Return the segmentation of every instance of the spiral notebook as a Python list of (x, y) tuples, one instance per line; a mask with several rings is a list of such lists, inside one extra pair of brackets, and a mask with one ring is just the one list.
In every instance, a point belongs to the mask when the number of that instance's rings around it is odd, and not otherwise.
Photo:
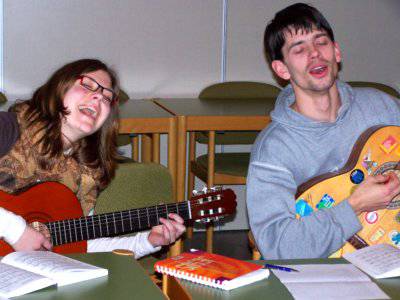
[(174, 257), (159, 261), (155, 265), (155, 270), (160, 273), (168, 275), (213, 287), (228, 290), (236, 288), (261, 280), (269, 276), (269, 270), (263, 268), (263, 266), (248, 262), (235, 259), (220, 255), (197, 250), (191, 250), (190, 252), (186, 252)]

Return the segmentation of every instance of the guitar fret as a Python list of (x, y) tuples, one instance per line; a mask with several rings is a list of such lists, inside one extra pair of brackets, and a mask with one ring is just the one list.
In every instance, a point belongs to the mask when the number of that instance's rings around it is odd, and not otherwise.
[(148, 227), (150, 227), (150, 222), (148, 208), (147, 206), (146, 209), (147, 217)]
[(124, 220), (122, 212), (120, 212), (121, 220), (122, 228), (122, 232), (125, 232), (124, 224)]
[(81, 236), (81, 239), (83, 239), (82, 224), (82, 218), (79, 218), (79, 224)]
[(52, 241), (54, 245), (58, 245), (57, 234), (56, 228), (55, 227), (55, 223), (50, 223), (50, 228), (53, 227), (52, 231), (52, 235), (54, 238)]
[(141, 223), (139, 212), (139, 209), (136, 210), (137, 212), (138, 217), (139, 229), (142, 228)]
[(129, 210), (129, 216), (130, 230), (133, 230), (132, 221), (131, 210)]
[(156, 213), (157, 223), (159, 223), (158, 209), (158, 207), (156, 204), (155, 209)]
[(72, 233), (70, 221), (67, 221), (69, 229), (69, 239), (70, 237), (69, 242), (72, 242), (72, 235), (71, 231)]
[(86, 234), (87, 232), (86, 240), (89, 239), (90, 239), (89, 229), (88, 226), (89, 228), (87, 221), (88, 223), (88, 219), (86, 217), (85, 222), (85, 224), (84, 222), (86, 229)]
[(66, 243), (67, 241), (66, 231), (65, 220), (62, 221), (63, 225), (63, 229), (65, 240)]
[(105, 221), (107, 232), (107, 236), (109, 236), (109, 230), (107, 216), (105, 213), (104, 217), (105, 215)]
[(93, 216), (92, 219), (92, 225), (93, 235), (93, 239), (96, 238), (96, 231), (94, 223), (95, 225), (95, 216)]
[(100, 237), (103, 237), (102, 229), (101, 220), (101, 216), (98, 217), (98, 223), (100, 224), (98, 224), (100, 231)]
[(114, 226), (114, 231), (115, 235), (117, 232), (116, 222), (115, 217), (115, 213), (112, 213)]
[(58, 229), (57, 229), (59, 236), (59, 244), (62, 244), (62, 235), (61, 226), (61, 222), (57, 222), (58, 224)]
[(78, 241), (77, 232), (76, 223), (76, 219), (73, 220), (74, 224), (75, 238), (75, 242)]

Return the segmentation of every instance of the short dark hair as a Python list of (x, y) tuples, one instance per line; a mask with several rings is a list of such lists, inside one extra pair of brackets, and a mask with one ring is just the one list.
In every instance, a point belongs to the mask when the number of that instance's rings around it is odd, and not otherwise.
[(297, 3), (292, 5), (291, 5), (276, 13), (274, 19), (267, 25), (264, 36), (264, 45), (267, 56), (270, 62), (274, 60), (283, 60), (282, 48), (285, 42), (285, 32), (293, 30), (297, 33), (300, 29), (308, 32), (312, 31), (313, 27), (318, 28), (316, 29), (325, 31), (333, 42), (334, 40), (334, 35), (331, 26), (322, 14), (316, 8), (304, 3)]

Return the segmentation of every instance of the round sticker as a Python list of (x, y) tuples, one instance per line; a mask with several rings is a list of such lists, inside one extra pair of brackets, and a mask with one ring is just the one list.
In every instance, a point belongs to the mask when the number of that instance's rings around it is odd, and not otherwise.
[(369, 212), (365, 214), (365, 219), (367, 223), (371, 224), (375, 223), (378, 219), (378, 213), (374, 211), (373, 212)]

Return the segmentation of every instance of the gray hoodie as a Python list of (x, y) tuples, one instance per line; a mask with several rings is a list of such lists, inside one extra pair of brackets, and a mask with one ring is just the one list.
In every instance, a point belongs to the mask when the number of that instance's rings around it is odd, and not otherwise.
[(328, 256), (342, 247), (345, 241), (361, 229), (361, 223), (346, 199), (332, 208), (315, 211), (307, 216), (296, 220), (295, 195), (298, 186), (317, 175), (341, 169), (347, 161), (353, 146), (360, 134), (370, 127), (376, 125), (400, 125), (400, 105), (398, 101), (386, 94), (371, 88), (352, 88), (344, 82), (336, 81), (342, 103), (335, 122), (316, 122), (294, 111), (290, 106), (296, 99), (291, 85), (287, 86), (279, 95), (274, 110), (271, 114), (272, 123), (260, 133), (252, 149), (251, 157), (247, 180), (247, 205), (251, 229), (254, 235), (259, 249), (265, 259), (314, 258)]

